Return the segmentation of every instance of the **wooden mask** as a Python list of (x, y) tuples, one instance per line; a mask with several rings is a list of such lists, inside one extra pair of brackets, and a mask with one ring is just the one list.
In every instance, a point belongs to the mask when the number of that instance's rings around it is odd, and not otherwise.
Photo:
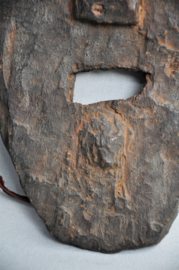
[[(173, 0), (61, 0), (20, 0), (4, 1), (0, 2), (1, 20), (0, 46), (1, 66), (0, 75), (1, 91), (0, 112), (1, 134), (20, 178), (22, 187), (39, 215), (45, 223), (50, 233), (63, 242), (87, 249), (105, 252), (115, 252), (125, 249), (143, 247), (158, 243), (167, 233), (177, 213), (179, 194), (179, 27), (179, 0)], [(73, 93), (75, 77), (78, 72), (100, 69), (107, 70), (121, 68), (143, 72), (146, 77), (146, 84), (141, 94), (126, 100), (105, 101), (85, 106), (78, 103), (73, 103)]]

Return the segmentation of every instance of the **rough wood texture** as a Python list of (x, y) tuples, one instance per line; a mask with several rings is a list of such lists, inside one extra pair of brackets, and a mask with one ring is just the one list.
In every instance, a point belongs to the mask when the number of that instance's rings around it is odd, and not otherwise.
[[(0, 75), (1, 91), (0, 113), (1, 131), (6, 142), (8, 133), (8, 149), (20, 178), (23, 189), (51, 233), (61, 241), (83, 248), (105, 252), (116, 252), (124, 249), (135, 248), (156, 244), (166, 235), (177, 213), (179, 197), (179, 40), (179, 0), (141, 0), (139, 23), (132, 26), (122, 26), (114, 24), (102, 24), (76, 19), (74, 11), (76, 1), (68, 0), (30, 0), (8, 1), (0, 1), (1, 27), (0, 57), (1, 65)], [(141, 94), (127, 100), (109, 101), (86, 106), (72, 103), (73, 90), (76, 72), (100, 69), (123, 68), (145, 72), (147, 83)], [(8, 117), (8, 127), (5, 121)]]

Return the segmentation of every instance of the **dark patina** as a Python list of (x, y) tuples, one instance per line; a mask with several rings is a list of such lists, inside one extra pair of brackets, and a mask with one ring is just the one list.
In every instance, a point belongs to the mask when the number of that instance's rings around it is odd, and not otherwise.
[[(51, 233), (62, 242), (88, 249), (106, 252), (114, 252), (126, 249), (137, 248), (156, 244), (166, 235), (177, 213), (179, 194), (179, 34), (179, 0), (104, 1), (40, 0), (21, 0), (17, 1), (0, 1), (0, 126), (2, 137), (19, 175), (22, 187), (26, 194)], [(126, 100), (107, 101), (85, 106), (73, 102), (73, 92), (76, 73), (89, 70), (122, 68), (145, 73), (147, 82), (141, 94)]]

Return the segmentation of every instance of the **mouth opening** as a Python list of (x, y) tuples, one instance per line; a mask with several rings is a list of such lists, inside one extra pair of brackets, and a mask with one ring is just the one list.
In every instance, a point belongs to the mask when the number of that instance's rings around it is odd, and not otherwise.
[(141, 93), (143, 89), (146, 84), (146, 74), (141, 71), (130, 71), (126, 69), (114, 69), (110, 70), (105, 71), (101, 70), (96, 70), (84, 72), (80, 72), (76, 74), (76, 80), (74, 86), (73, 94), (73, 98), (72, 102), (79, 103), (83, 105), (87, 105), (102, 101), (117, 100), (121, 99), (125, 100), (130, 98)]

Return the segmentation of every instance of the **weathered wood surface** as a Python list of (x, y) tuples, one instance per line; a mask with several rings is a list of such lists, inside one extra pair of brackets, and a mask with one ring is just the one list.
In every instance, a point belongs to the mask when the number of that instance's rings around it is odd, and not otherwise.
[[(17, 170), (23, 188), (39, 215), (44, 221), (49, 231), (62, 242), (72, 244), (83, 248), (105, 252), (115, 252), (125, 249), (142, 247), (158, 243), (168, 231), (177, 213), (179, 194), (179, 25), (179, 0), (142, 0), (139, 9), (139, 23), (132, 25), (102, 24), (75, 18), (75, 1), (69, 0), (29, 0), (9, 1), (1, 0), (0, 5), (0, 62), (0, 80), (1, 88), (0, 115), (1, 133)], [(130, 69), (146, 73), (147, 84), (141, 94), (127, 100), (109, 101), (86, 106), (72, 102), (75, 73), (99, 68), (103, 69), (120, 68)]]

